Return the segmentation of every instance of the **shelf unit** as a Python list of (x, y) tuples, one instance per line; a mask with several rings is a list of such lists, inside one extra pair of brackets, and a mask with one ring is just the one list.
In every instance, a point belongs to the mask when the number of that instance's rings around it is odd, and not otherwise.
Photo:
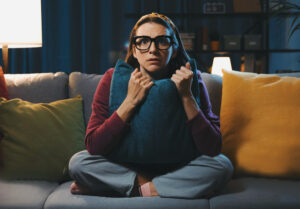
[[(204, 71), (208, 71), (213, 57), (223, 55), (234, 57), (235, 61), (239, 56), (240, 63), (236, 62), (233, 66), (235, 70), (240, 70), (241, 61), (242, 56), (252, 54), (265, 64), (260, 68), (265, 70), (261, 71), (254, 70), (254, 72), (261, 73), (269, 73), (270, 53), (299, 53), (300, 49), (270, 49), (269, 40), (269, 23), (270, 19), (269, 6), (269, 0), (261, 0), (261, 12), (245, 13), (235, 13), (231, 11), (221, 14), (205, 14), (201, 12), (188, 11), (188, 9), (180, 10), (180, 12), (162, 12), (159, 6), (157, 7), (155, 11), (160, 12), (172, 19), (174, 21), (180, 21), (179, 28), (180, 32), (197, 32), (195, 29), (196, 27), (190, 25), (189, 23), (196, 20), (202, 20), (204, 19), (208, 22), (221, 22), (230, 19), (240, 19), (241, 22), (251, 19), (252, 24), (249, 28), (253, 27), (259, 30), (259, 35), (261, 35), (261, 49), (255, 50), (244, 50), (241, 43), (241, 50), (228, 50), (221, 48), (218, 50), (203, 50), (199, 49), (199, 46), (190, 51), (188, 51), (191, 56), (197, 59), (200, 68), (204, 69)], [(149, 13), (149, 11), (144, 11), (140, 5), (140, 12), (128, 13), (124, 16), (127, 18), (132, 18), (137, 19), (146, 13)], [(185, 3), (187, 1), (181, 0), (180, 3), (182, 8), (186, 8)], [(239, 31), (239, 35), (243, 36), (246, 34), (245, 31)], [(156, 0), (156, 5), (161, 5), (161, 0)], [(195, 46), (197, 45), (195, 39)]]

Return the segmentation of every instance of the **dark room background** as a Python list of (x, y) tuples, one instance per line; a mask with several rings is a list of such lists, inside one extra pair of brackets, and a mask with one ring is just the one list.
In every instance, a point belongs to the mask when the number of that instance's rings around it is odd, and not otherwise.
[[(43, 47), (31, 49), (9, 49), (9, 73), (21, 73), (54, 72), (62, 71), (68, 73), (75, 71), (100, 74), (104, 73), (108, 68), (113, 67), (118, 58), (124, 58), (129, 34), (134, 24), (141, 15), (154, 11), (166, 14), (175, 22), (181, 32), (192, 33), (196, 34), (195, 45), (198, 45), (197, 36), (204, 27), (208, 29), (209, 38), (213, 37), (212, 33), (217, 33), (220, 39), (227, 34), (239, 35), (250, 34), (263, 34), (262, 41), (262, 50), (254, 52), (254, 56), (263, 57), (268, 53), (268, 59), (263, 58), (264, 62), (269, 62), (261, 72), (274, 73), (281, 71), (300, 71), (300, 47), (300, 29), (288, 41), (288, 30), (291, 19), (286, 19), (279, 21), (273, 18), (266, 25), (267, 17), (263, 15), (254, 18), (253, 15), (220, 15), (205, 17), (203, 13), (203, 5), (210, 0), (91, 0), (42, 0)], [(208, 52), (202, 53), (198, 50), (189, 54), (196, 58), (202, 71), (209, 71), (213, 56), (218, 56), (218, 53)], [(232, 60), (233, 70), (240, 70), (242, 52), (229, 54)], [(226, 13), (233, 14), (233, 0), (218, 0), (226, 5)], [(265, 52), (266, 42), (268, 42), (268, 50), (279, 50), (275, 52)], [(261, 11), (265, 9), (264, 0), (261, 4)], [(299, 0), (289, 0), (299, 5)], [(287, 49), (295, 51), (279, 51)], [(266, 34), (266, 27), (269, 28)]]

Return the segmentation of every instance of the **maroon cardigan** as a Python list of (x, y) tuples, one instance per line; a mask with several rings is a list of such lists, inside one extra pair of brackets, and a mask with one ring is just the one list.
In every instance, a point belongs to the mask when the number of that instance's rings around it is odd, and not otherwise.
[[(110, 86), (114, 69), (115, 68), (110, 68), (104, 75), (97, 87), (92, 105), (92, 113), (87, 128), (85, 140), (86, 149), (93, 155), (105, 155), (109, 154), (122, 138), (126, 131), (130, 127), (130, 123), (124, 123), (115, 111), (109, 118), (109, 106)], [(200, 89), (200, 93), (201, 109), (194, 118), (186, 122), (191, 131), (192, 137), (199, 152), (204, 155), (213, 156), (217, 155), (221, 152), (222, 142), (222, 136), (219, 128), (220, 124), (219, 118), (212, 112), (207, 90), (201, 76), (200, 71), (198, 71), (198, 81)]]

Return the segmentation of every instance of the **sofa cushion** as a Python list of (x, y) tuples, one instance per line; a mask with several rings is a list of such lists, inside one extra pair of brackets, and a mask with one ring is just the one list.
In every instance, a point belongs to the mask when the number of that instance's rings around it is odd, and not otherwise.
[(239, 174), (250, 174), (277, 177), (283, 177), (300, 178), (300, 169), (299, 165), (300, 157), (298, 150), (300, 150), (299, 132), (300, 128), (300, 79), (293, 77), (279, 77), (275, 75), (266, 75), (250, 73), (230, 72), (224, 72), (223, 83), (223, 95), (221, 111), (221, 129), (224, 140), (223, 151), (232, 161), (235, 166), (235, 171)]
[(42, 209), (45, 202), (48, 196), (59, 184), (53, 182), (39, 181), (10, 181), (12, 182), (4, 181), (0, 181), (0, 209), (22, 209), (26, 208), (31, 209)]
[(18, 98), (35, 103), (45, 102), (52, 102), (52, 101), (64, 99), (68, 97), (67, 89), (68, 81), (68, 75), (59, 71), (58, 73), (44, 73), (22, 74), (5, 74), (5, 77), (10, 98)]
[(78, 72), (72, 72), (69, 77), (69, 97), (73, 97), (77, 95), (81, 95), (83, 99), (83, 103), (85, 120), (86, 124), (88, 123), (92, 110), (92, 103), (94, 94), (99, 82), (103, 75), (89, 74), (82, 73)]
[(220, 114), (220, 110), (222, 95), (222, 77), (219, 76), (206, 73), (201, 73), (201, 76), (207, 88), (211, 103), (213, 113), (214, 113), (219, 116)]
[(32, 103), (19, 99), (6, 100), (0, 97), (0, 132), (4, 135), (1, 143), (1, 147), (3, 154), (3, 166), (1, 170), (1, 175), (8, 179), (16, 179), (23, 180), (27, 179), (38, 180), (61, 181), (68, 175), (68, 163), (71, 156), (80, 150), (84, 149), (84, 145), (83, 141), (85, 132), (82, 107), (82, 97), (61, 100), (50, 103)]
[(296, 209), (300, 208), (300, 194), (299, 190), (300, 186), (300, 181), (284, 180), (261, 178), (254, 178), (251, 177), (247, 178), (240, 178), (232, 180), (228, 184), (220, 194), (210, 199), (210, 208), (213, 209), (284, 209)]
[(167, 209), (165, 208), (172, 209), (209, 209), (208, 199), (193, 199), (193, 200), (169, 198), (151, 197), (134, 197), (130, 198), (102, 197), (98, 196), (76, 195), (72, 195), (70, 192), (70, 188), (71, 182), (66, 182), (55, 189), (55, 190), (48, 198), (44, 206), (44, 209), (80, 209), (84, 208), (95, 209)]

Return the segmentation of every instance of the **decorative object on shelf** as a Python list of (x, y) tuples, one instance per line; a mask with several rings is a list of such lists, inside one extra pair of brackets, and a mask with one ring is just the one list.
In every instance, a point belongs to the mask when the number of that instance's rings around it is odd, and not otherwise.
[(260, 0), (234, 0), (234, 12), (237, 13), (256, 13), (261, 12), (261, 7)]
[(219, 50), (220, 46), (219, 48), (220, 44), (219, 35), (218, 31), (214, 30), (213, 29), (210, 33), (210, 48), (212, 51), (216, 51)]
[(225, 0), (206, 0), (203, 5), (203, 13), (208, 14), (216, 14), (225, 13), (226, 11), (226, 5), (224, 1)]
[(204, 51), (208, 50), (208, 28), (206, 27), (202, 27), (202, 50)]
[(227, 50), (240, 50), (241, 48), (241, 36), (239, 35), (225, 35), (224, 38), (224, 49)]
[(257, 50), (261, 49), (261, 35), (244, 35), (244, 49), (247, 50)]
[(2, 48), (3, 64), (3, 69), (6, 74), (8, 71), (8, 48), (23, 48), (42, 47), (42, 33), (41, 10), (41, 0), (0, 0), (0, 6), (1, 10), (0, 15), (0, 26), (1, 30), (0, 35), (0, 48)]
[(244, 64), (244, 69), (243, 71), (241, 70), (243, 72), (255, 72), (255, 69), (256, 65), (255, 67), (256, 61), (255, 54), (253, 53), (248, 53), (250, 54), (245, 54), (244, 57), (245, 57)]
[(290, 40), (290, 39), (294, 33), (298, 30), (300, 30), (300, 25), (299, 20), (297, 24), (297, 21), (300, 16), (300, 5), (299, 1), (298, 4), (283, 0), (271, 0), (271, 6), (270, 8), (272, 12), (271, 15), (273, 16), (287, 18), (292, 18), (292, 22), (289, 28), (289, 36), (288, 40)]
[(184, 32), (180, 33), (180, 35), (182, 42), (184, 46), (187, 51), (192, 51), (194, 50), (194, 46), (196, 35), (195, 33), (190, 32), (182, 33)]
[(214, 57), (213, 62), (211, 74), (213, 74), (218, 75), (222, 77), (223, 75), (222, 69), (223, 71), (223, 69), (228, 71), (232, 71), (232, 67), (230, 57)]

